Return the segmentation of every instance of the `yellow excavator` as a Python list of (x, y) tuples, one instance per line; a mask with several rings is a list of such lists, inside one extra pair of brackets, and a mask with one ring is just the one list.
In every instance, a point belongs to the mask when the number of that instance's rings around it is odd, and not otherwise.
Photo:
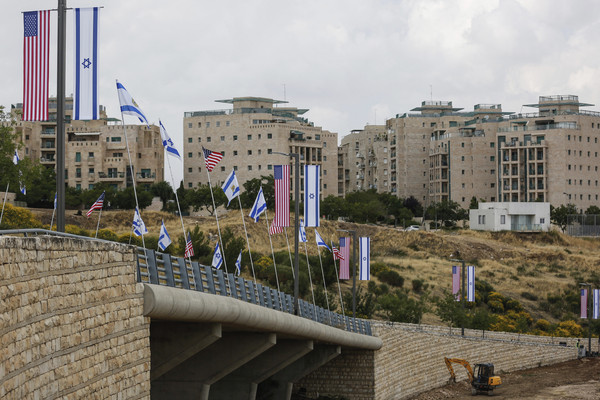
[(494, 365), (491, 363), (483, 363), (475, 365), (475, 374), (468, 361), (463, 359), (451, 358), (444, 358), (445, 362), (451, 376), (448, 382), (456, 382), (456, 376), (452, 364), (456, 363), (464, 366), (467, 371), (468, 377), (472, 387), (472, 395), (476, 395), (481, 392), (491, 395), (494, 389), (499, 387), (502, 383), (500, 377), (494, 375)]

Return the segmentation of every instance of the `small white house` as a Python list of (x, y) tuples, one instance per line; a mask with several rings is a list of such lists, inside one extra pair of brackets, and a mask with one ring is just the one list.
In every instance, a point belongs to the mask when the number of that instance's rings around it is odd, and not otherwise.
[(469, 215), (470, 229), (475, 230), (498, 231), (506, 230), (515, 231), (548, 231), (550, 228), (550, 203), (544, 202), (485, 202), (479, 204), (479, 208), (475, 210), (470, 210)]

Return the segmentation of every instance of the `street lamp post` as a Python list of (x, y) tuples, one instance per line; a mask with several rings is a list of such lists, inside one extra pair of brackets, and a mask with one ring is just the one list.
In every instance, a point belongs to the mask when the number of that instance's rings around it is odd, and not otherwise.
[(592, 299), (591, 286), (593, 286), (589, 283), (580, 283), (578, 284), (582, 287), (587, 287), (588, 292), (586, 304), (586, 314), (588, 325), (588, 351), (591, 355), (591, 329), (590, 310), (590, 306), (589, 308), (591, 297)]
[(356, 255), (356, 230), (343, 230), (339, 229), (338, 231), (350, 233), (353, 235), (353, 277), (352, 298), (352, 302), (353, 318), (356, 318), (356, 272), (357, 268)]
[(465, 301), (465, 271), (466, 267), (465, 265), (465, 261), (461, 259), (452, 259), (451, 257), (450, 261), (459, 262), (460, 262), (462, 267), (461, 274), (462, 275), (461, 280), (461, 303), (463, 311), (463, 316), (461, 319), (461, 335), (464, 336), (464, 323)]

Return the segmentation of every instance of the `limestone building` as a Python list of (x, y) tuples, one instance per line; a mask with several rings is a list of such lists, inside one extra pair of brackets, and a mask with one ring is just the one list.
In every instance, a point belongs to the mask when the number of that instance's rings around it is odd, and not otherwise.
[[(66, 117), (65, 136), (65, 157), (66, 181), (69, 186), (81, 189), (90, 189), (100, 182), (104, 182), (116, 188), (121, 189), (131, 185), (133, 181), (131, 176), (123, 127), (118, 119), (107, 117), (105, 108), (100, 105), (100, 119), (86, 121), (72, 120), (73, 106), (73, 98), (67, 98), (65, 108)], [(125, 130), (129, 144), (136, 184), (150, 184), (164, 180), (164, 154), (158, 126), (132, 125), (125, 124)], [(56, 162), (56, 98), (49, 98), (49, 120), (40, 122), (20, 121), (22, 104), (12, 105), (12, 112), (17, 118), (16, 130), (21, 136), (22, 147), (20, 156), (35, 159), (49, 168), (55, 168)]]
[[(224, 157), (211, 173), (210, 177), (212, 185), (221, 184), (234, 168), (240, 186), (252, 179), (273, 174), (273, 165), (277, 165), (290, 163), (290, 158), (276, 153), (300, 153), (300, 164), (321, 165), (321, 193), (323, 198), (331, 194), (336, 195), (338, 190), (337, 169), (337, 134), (315, 126), (302, 116), (309, 110), (283, 106), (287, 102), (268, 98), (250, 97), (240, 97), (216, 102), (233, 105), (231, 109), (184, 112), (184, 186), (190, 189), (209, 182), (202, 152), (202, 147), (223, 153)], [(301, 188), (303, 183), (301, 168)]]

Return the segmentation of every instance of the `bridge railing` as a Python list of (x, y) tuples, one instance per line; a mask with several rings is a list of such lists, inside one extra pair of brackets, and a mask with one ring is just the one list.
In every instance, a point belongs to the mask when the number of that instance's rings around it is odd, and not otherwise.
[[(178, 257), (148, 249), (137, 248), (138, 255), (137, 272), (138, 281), (148, 283), (231, 297), (236, 299), (272, 309), (292, 314), (294, 313), (294, 300), (293, 296), (244, 278), (209, 266), (202, 265), (195, 261), (191, 263), (182, 257)], [(299, 300), (299, 316), (352, 332), (368, 335), (372, 335), (370, 321), (341, 315), (300, 299)]]

